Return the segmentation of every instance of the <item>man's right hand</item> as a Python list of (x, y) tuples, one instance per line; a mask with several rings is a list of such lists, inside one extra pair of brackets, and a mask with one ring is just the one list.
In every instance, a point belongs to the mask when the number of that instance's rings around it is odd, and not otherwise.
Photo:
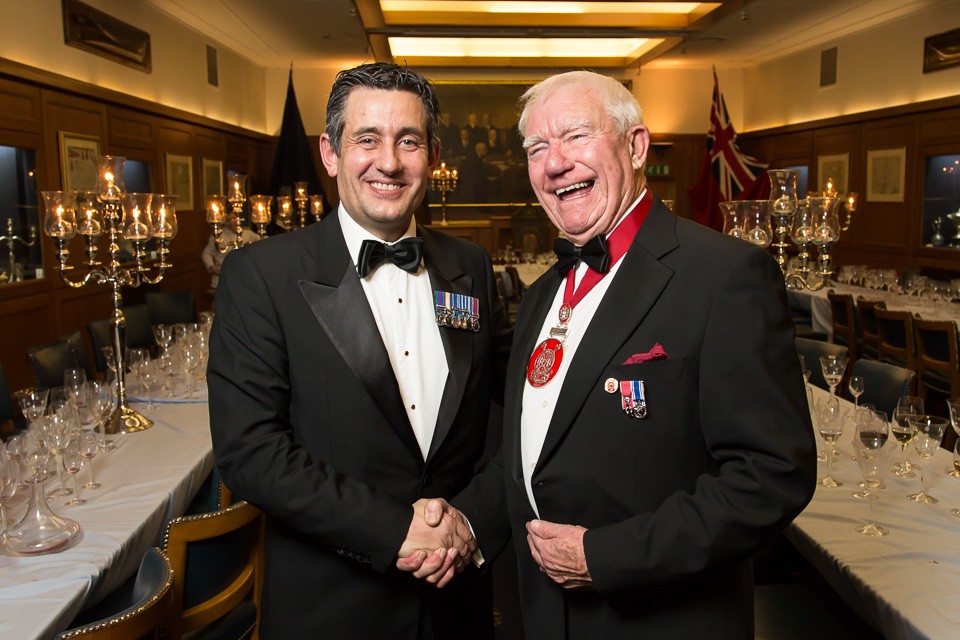
[(446, 585), (453, 576), (465, 567), (477, 545), (466, 519), (458, 510), (442, 499), (420, 499), (414, 506), (414, 514), (405, 540), (398, 554), (397, 566), (400, 570), (413, 573), (415, 578), (423, 578), (440, 588)]

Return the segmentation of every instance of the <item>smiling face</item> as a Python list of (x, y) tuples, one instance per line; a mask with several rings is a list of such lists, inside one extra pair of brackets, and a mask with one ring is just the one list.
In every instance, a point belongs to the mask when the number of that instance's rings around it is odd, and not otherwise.
[(596, 235), (609, 233), (642, 191), (644, 179), (641, 171), (649, 144), (649, 133), (643, 125), (632, 126), (623, 136), (617, 133), (614, 123), (606, 112), (602, 98), (597, 91), (583, 85), (569, 84), (558, 87), (531, 105), (526, 123), (524, 146), (528, 154), (528, 170), (533, 189), (552, 222), (577, 245), (582, 245)]
[(348, 214), (365, 229), (385, 241), (398, 240), (408, 228), (410, 218), (423, 199), (430, 175), (437, 161), (439, 146), (430, 149), (427, 142), (426, 114), (421, 102), (415, 94), (405, 91), (391, 91), (359, 87), (352, 90), (347, 99), (340, 154), (334, 152), (327, 134), (322, 134), (320, 142), (322, 160), (330, 176), (336, 177), (340, 197)]

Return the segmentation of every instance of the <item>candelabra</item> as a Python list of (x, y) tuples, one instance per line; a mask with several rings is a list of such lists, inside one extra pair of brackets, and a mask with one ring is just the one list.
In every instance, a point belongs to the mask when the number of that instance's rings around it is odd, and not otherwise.
[(446, 168), (445, 162), (441, 162), (440, 166), (433, 171), (431, 179), (431, 188), (435, 191), (440, 193), (441, 197), (442, 225), (447, 225), (446, 212), (446, 195), (456, 189), (458, 181), (457, 168), (450, 170)]
[[(247, 244), (243, 237), (243, 209), (247, 199), (245, 191), (245, 179), (238, 176), (233, 179), (228, 197), (218, 196), (208, 196), (206, 203), (206, 221), (212, 225), (216, 248), (221, 253), (226, 253)], [(224, 240), (223, 235), (223, 229), (232, 223), (235, 236), (233, 240)], [(226, 202), (230, 203), (231, 211), (228, 217)]]
[(842, 198), (844, 207), (846, 213), (844, 222), (841, 226), (841, 231), (848, 231), (852, 222), (853, 214), (856, 210), (859, 195), (855, 192), (849, 192), (846, 194), (840, 194), (835, 187), (832, 179), (828, 178), (822, 195), (826, 197)]
[(307, 192), (308, 184), (306, 181), (299, 181), (294, 183), (294, 190), (296, 194), (294, 198), (297, 205), (297, 210), (299, 221), (299, 227), (302, 228), (306, 225), (307, 215), (307, 206), (309, 202), (309, 197)]
[[(111, 320), (114, 366), (117, 376), (117, 405), (105, 427), (106, 433), (129, 433), (149, 428), (153, 423), (127, 404), (125, 380), (126, 323), (122, 310), (122, 286), (137, 287), (144, 283), (156, 284), (163, 280), (165, 269), (172, 266), (167, 260), (169, 252), (168, 244), (177, 234), (175, 207), (177, 195), (124, 193), (123, 166), (125, 158), (113, 156), (101, 156), (96, 159), (98, 176), (95, 197), (81, 197), (81, 221), (78, 226), (75, 210), (76, 199), (73, 193), (42, 192), (46, 210), (44, 229), (47, 235), (56, 240), (61, 280), (71, 288), (79, 288), (89, 283), (111, 286), (113, 313)], [(86, 275), (78, 280), (68, 279), (68, 272), (76, 268), (68, 264), (69, 252), (67, 245), (78, 232), (86, 239)], [(144, 264), (144, 245), (152, 236), (156, 241), (159, 261), (155, 266), (157, 275), (149, 276), (150, 266)], [(133, 242), (134, 266), (121, 267), (119, 259), (121, 238)], [(97, 240), (105, 231), (109, 237), (109, 261), (104, 264), (97, 261)]]
[(29, 227), (30, 231), (30, 235), (29, 240), (14, 234), (14, 222), (12, 217), (7, 219), (7, 234), (4, 236), (0, 236), (0, 242), (6, 242), (9, 258), (9, 270), (8, 272), (9, 282), (15, 282), (23, 278), (17, 276), (16, 269), (16, 261), (15, 250), (17, 241), (25, 247), (31, 247), (35, 245), (36, 241), (36, 228), (33, 224)]
[[(834, 271), (829, 249), (839, 240), (841, 231), (847, 229), (839, 223), (838, 210), (841, 200), (835, 196), (811, 197), (799, 201), (796, 194), (797, 170), (769, 170), (768, 174), (771, 182), (771, 211), (777, 223), (776, 234), (779, 241), (774, 245), (777, 250), (777, 258), (788, 289), (801, 289), (818, 290), (825, 287)], [(788, 234), (799, 249), (800, 267), (794, 272), (788, 272), (787, 267), (786, 249), (789, 245), (785, 241)], [(809, 267), (811, 243), (817, 246), (818, 252), (818, 262), (816, 270)], [(849, 194), (853, 196), (848, 201), (855, 210), (856, 194)], [(847, 227), (852, 209), (848, 208)]]

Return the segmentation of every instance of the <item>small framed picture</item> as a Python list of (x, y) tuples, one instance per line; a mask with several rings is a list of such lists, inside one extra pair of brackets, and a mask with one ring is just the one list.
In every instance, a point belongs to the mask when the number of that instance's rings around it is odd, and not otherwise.
[(94, 191), (97, 185), (97, 170), (96, 159), (100, 154), (100, 142), (98, 137), (64, 132), (60, 130), (58, 134), (61, 162), (62, 190), (67, 191), (87, 190)]
[(202, 158), (202, 164), (203, 194), (205, 198), (208, 196), (217, 196), (224, 195), (223, 184), (222, 161), (206, 158)]
[(823, 156), (818, 156), (818, 164), (817, 181), (819, 194), (824, 193), (827, 189), (828, 181), (833, 187), (840, 195), (848, 192), (849, 153)]
[(906, 147), (896, 149), (872, 150), (867, 150), (867, 183), (866, 198), (868, 202), (904, 202)]
[(178, 195), (177, 210), (188, 211), (193, 210), (194, 206), (193, 199), (193, 186), (192, 157), (169, 153), (165, 153), (166, 193)]

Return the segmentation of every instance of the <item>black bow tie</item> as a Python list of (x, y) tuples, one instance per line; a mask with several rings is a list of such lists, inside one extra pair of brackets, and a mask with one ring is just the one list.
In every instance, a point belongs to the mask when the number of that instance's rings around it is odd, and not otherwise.
[(556, 238), (554, 245), (554, 250), (559, 260), (554, 268), (563, 276), (581, 260), (587, 264), (590, 268), (599, 273), (606, 273), (609, 267), (610, 257), (603, 235), (599, 235), (594, 237), (581, 247), (576, 246), (568, 240), (563, 238)]
[(421, 263), (423, 238), (418, 237), (412, 237), (401, 240), (393, 245), (369, 239), (363, 241), (361, 247), (357, 265), (358, 274), (361, 278), (366, 276), (378, 265), (382, 262), (390, 262), (402, 269), (411, 273), (416, 273)]

